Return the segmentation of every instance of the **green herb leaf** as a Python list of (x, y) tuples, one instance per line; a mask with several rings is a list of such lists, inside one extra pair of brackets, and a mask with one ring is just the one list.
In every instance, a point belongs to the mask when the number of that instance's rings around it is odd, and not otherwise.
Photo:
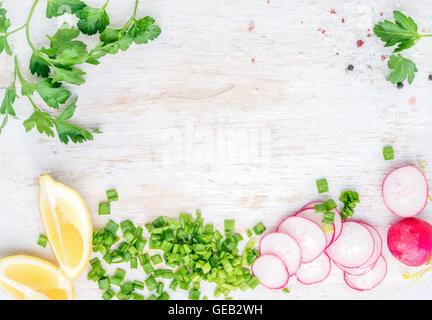
[(52, 130), (53, 124), (54, 126), (53, 120), (49, 114), (44, 112), (39, 111), (35, 111), (28, 119), (23, 122), (26, 132), (27, 132), (31, 131), (36, 125), (36, 127), (39, 133), (43, 134), (44, 132), (47, 136), (51, 137), (54, 137), (54, 131)]
[(410, 85), (415, 77), (415, 73), (418, 72), (417, 68), (415, 64), (411, 59), (404, 58), (399, 54), (397, 55), (391, 55), (391, 56), (388, 62), (388, 67), (393, 70), (387, 78), (387, 80), (395, 84), (400, 83), (407, 80)]
[(0, 114), (4, 114), (9, 115), (16, 116), (15, 109), (14, 111), (13, 104), (17, 96), (15, 84), (11, 84), (6, 90), (0, 109)]
[(86, 141), (90, 141), (94, 139), (94, 138), (91, 132), (87, 130), (76, 125), (72, 124), (59, 120), (54, 120), (54, 122), (60, 141), (68, 145), (69, 139), (74, 143), (82, 143)]
[(75, 98), (63, 111), (59, 117), (58, 116), (57, 120), (65, 121), (68, 120), (72, 118), (76, 108), (76, 103), (78, 99), (79, 98)]
[(33, 53), (30, 60), (30, 64), (29, 68), (32, 74), (36, 74), (37, 76), (45, 78), (49, 76), (50, 72), (50, 65), (43, 59), (38, 55), (35, 53)]
[(0, 33), (6, 34), (8, 29), (11, 25), (11, 24), (10, 20), (6, 17), (7, 11), (6, 9), (2, 8), (2, 4), (0, 1)]
[(84, 2), (77, 0), (47, 0), (47, 7), (46, 16), (49, 18), (60, 16), (64, 14), (65, 13), (74, 14), (80, 10), (86, 7), (86, 5)]
[(54, 72), (54, 77), (52, 81), (52, 82), (56, 83), (57, 82), (62, 81), (66, 82), (70, 84), (79, 85), (83, 84), (86, 81), (81, 77), (86, 74), (86, 73), (79, 69), (74, 67), (68, 68), (70, 67), (59, 67), (55, 66), (54, 68), (53, 66)]
[(398, 52), (406, 49), (412, 47), (415, 43), (421, 36), (417, 33), (418, 27), (417, 25), (411, 17), (407, 17), (399, 11), (393, 11), (395, 22), (393, 22), (386, 20), (375, 25), (373, 30), (376, 35), (384, 42), (386, 47), (393, 46), (399, 44), (398, 48), (396, 48), (394, 52)]
[(13, 53), (8, 43), (7, 38), (6, 36), (0, 36), (0, 55), (4, 50), (8, 55), (12, 56)]
[(104, 8), (96, 8), (86, 7), (76, 14), (79, 20), (77, 25), (80, 30), (84, 33), (88, 35), (92, 35), (98, 32), (103, 32), (110, 23), (109, 17), (106, 12)]
[(60, 105), (66, 102), (70, 98), (71, 94), (68, 90), (61, 88), (61, 84), (57, 82), (51, 81), (53, 80), (49, 78), (39, 83), (36, 86), (36, 90), (44, 101), (48, 104), (47, 105), (53, 108), (58, 109)]
[(153, 40), (157, 38), (161, 34), (161, 30), (159, 26), (154, 25), (155, 21), (156, 20), (152, 18), (148, 16), (136, 21), (135, 21), (128, 33), (133, 40), (136, 44), (146, 44), (149, 40)]

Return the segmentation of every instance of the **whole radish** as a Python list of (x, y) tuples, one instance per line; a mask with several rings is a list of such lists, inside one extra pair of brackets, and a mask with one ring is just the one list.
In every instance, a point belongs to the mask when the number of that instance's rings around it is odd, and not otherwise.
[(432, 257), (432, 225), (418, 218), (406, 218), (396, 223), (389, 228), (387, 238), (387, 243), (389, 250), (395, 258), (404, 264), (410, 266), (419, 266), (424, 264)]

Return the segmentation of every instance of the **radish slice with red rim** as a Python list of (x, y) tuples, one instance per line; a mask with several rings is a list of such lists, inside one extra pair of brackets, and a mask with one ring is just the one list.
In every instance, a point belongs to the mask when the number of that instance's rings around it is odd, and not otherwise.
[(366, 267), (348, 268), (345, 267), (340, 265), (340, 264), (334, 262), (337, 267), (346, 273), (352, 275), (360, 276), (365, 274), (372, 270), (374, 266), (374, 264), (371, 265)]
[(418, 168), (411, 165), (400, 167), (390, 172), (384, 180), (382, 187), (382, 194), (384, 202), (387, 207), (392, 213), (401, 217), (411, 217), (420, 213), (426, 207), (428, 196), (428, 183), (422, 171)]
[(387, 273), (387, 264), (385, 259), (381, 255), (380, 257), (375, 265), (372, 270), (365, 274), (360, 276), (350, 275), (346, 273), (344, 275), (344, 279), (347, 285), (353, 289), (361, 291), (370, 290), (374, 288), (380, 284), (384, 280)]
[(303, 207), (300, 211), (304, 210), (305, 209), (314, 208), (315, 205), (325, 203), (321, 201), (315, 201), (310, 203), (309, 203)]
[(301, 217), (292, 216), (282, 221), (277, 228), (277, 232), (282, 232), (291, 235), (297, 242), (301, 248), (302, 258), (302, 262), (305, 263), (310, 262), (317, 258), (323, 251), (326, 247), (326, 237), (324, 232), (318, 224), (311, 220)]
[(321, 282), (325, 280), (329, 275), (331, 271), (331, 263), (329, 257), (323, 252), (318, 258), (313, 261), (308, 263), (302, 264), (296, 276), (298, 281), (305, 285), (309, 285)]
[(274, 232), (268, 234), (261, 238), (260, 242), (259, 247), (260, 254), (273, 254), (277, 256), (283, 260), (288, 270), (289, 276), (296, 274), (301, 264), (302, 258), (300, 246), (294, 238), (288, 234), (279, 232)]
[(366, 268), (376, 263), (380, 257), (382, 253), (382, 239), (380, 235), (376, 229), (372, 226), (366, 223), (362, 222), (360, 223), (365, 226), (371, 233), (374, 239), (374, 244), (375, 244), (373, 253), (367, 262), (361, 266), (359, 267), (362, 268)]
[(327, 248), (327, 253), (332, 260), (344, 267), (351, 268), (355, 268), (361, 266), (367, 262), (373, 254), (375, 245), (373, 236), (369, 230), (362, 224), (358, 222), (350, 221), (344, 223), (341, 235), (336, 241)]
[[(318, 224), (323, 230), (325, 234), (326, 238), (326, 247), (330, 245), (331, 244), (334, 237), (335, 231), (334, 233), (335, 229), (334, 224), (328, 224), (321, 221), (324, 217), (324, 213), (322, 212), (316, 212), (314, 207), (311, 208), (307, 208), (300, 211), (295, 214), (294, 216), (306, 218), (311, 220)], [(327, 232), (323, 227), (323, 226), (327, 226), (331, 227), (331, 231)]]
[(270, 289), (281, 289), (285, 287), (289, 280), (289, 274), (287, 269), (284, 263), (280, 258), (273, 254), (264, 254), (256, 259), (251, 267), (252, 273), (260, 282), (264, 286)]

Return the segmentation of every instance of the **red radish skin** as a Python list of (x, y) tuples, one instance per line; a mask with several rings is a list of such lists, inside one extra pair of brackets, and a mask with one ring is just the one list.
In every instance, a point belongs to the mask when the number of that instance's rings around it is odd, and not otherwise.
[(308, 285), (319, 283), (327, 279), (331, 272), (331, 263), (330, 259), (324, 251), (318, 258), (313, 261), (309, 263), (302, 264), (297, 274), (297, 280), (303, 284)]
[(387, 238), (387, 243), (389, 250), (395, 258), (404, 264), (410, 266), (420, 266), (426, 263), (432, 257), (432, 225), (418, 218), (406, 218), (391, 226), (388, 231)]
[(285, 264), (282, 259), (277, 256), (273, 254), (264, 254), (256, 259), (251, 267), (252, 274), (258, 279), (263, 286), (269, 289), (276, 290), (282, 289), (288, 284), (289, 278), (289, 274)]
[(369, 260), (373, 253), (375, 244), (374, 239), (370, 231), (365, 226), (358, 222), (352, 221), (344, 222), (342, 233), (338, 240), (331, 245), (326, 251), (329, 256), (333, 261), (346, 268), (356, 268), (361, 266)]
[(290, 235), (285, 233), (274, 232), (266, 235), (261, 238), (259, 245), (259, 249), (260, 255), (267, 254), (273, 254), (277, 256), (284, 261), (290, 276), (295, 275), (300, 267), (302, 259), (301, 250), (299, 245), (297, 241)]
[(411, 165), (406, 165), (392, 170), (385, 178), (382, 185), (382, 194), (383, 200), (387, 208), (394, 214), (403, 218), (412, 217), (417, 215), (425, 209), (428, 199), (428, 183), (426, 177), (420, 169)]
[(385, 279), (387, 272), (387, 265), (386, 260), (381, 255), (376, 264), (372, 270), (365, 274), (360, 276), (355, 276), (344, 273), (344, 279), (347, 285), (351, 288), (358, 291), (364, 291), (371, 290), (375, 288)]
[(373, 265), (377, 262), (381, 255), (382, 251), (382, 239), (379, 233), (375, 228), (368, 224), (363, 222), (360, 223), (365, 226), (370, 232), (373, 236), (375, 245), (373, 254), (367, 262), (361, 266), (359, 267), (362, 268), (366, 268), (369, 266)]
[(312, 220), (301, 217), (292, 216), (283, 220), (277, 227), (277, 232), (281, 232), (289, 234), (297, 241), (300, 246), (302, 254), (302, 262), (307, 263), (312, 261), (318, 257), (324, 250), (326, 246), (326, 238), (324, 232), (319, 225)]
[(342, 266), (334, 262), (335, 265), (340, 269), (346, 273), (351, 275), (360, 276), (365, 274), (372, 270), (375, 265), (374, 264), (366, 267), (348, 268)]

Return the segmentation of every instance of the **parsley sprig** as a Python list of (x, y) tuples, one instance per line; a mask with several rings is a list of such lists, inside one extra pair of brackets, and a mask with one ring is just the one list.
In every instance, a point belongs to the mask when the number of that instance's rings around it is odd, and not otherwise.
[[(120, 51), (126, 51), (133, 44), (144, 44), (157, 38), (161, 32), (160, 26), (155, 25), (155, 20), (148, 16), (140, 19), (136, 18), (139, 0), (136, 0), (132, 15), (122, 28), (110, 28), (110, 19), (106, 11), (109, 0), (100, 8), (89, 7), (85, 2), (78, 0), (47, 0), (46, 18), (57, 17), (67, 13), (76, 15), (78, 19), (76, 27), (65, 23), (52, 35), (47, 35), (49, 46), (38, 48), (34, 45), (30, 37), (30, 22), (39, 0), (34, 1), (25, 24), (18, 28), (10, 31), (11, 21), (7, 17), (7, 12), (0, 3), (0, 55), (3, 51), (9, 55), (14, 55), (8, 41), (9, 36), (21, 30), (25, 29), (27, 42), (32, 51), (29, 68), (35, 79), (25, 79), (21, 72), (16, 54), (14, 58), (15, 67), (13, 79), (11, 85), (6, 89), (0, 110), (3, 119), (0, 123), (0, 134), (8, 122), (9, 118), (19, 119), (13, 106), (19, 95), (17, 91), (17, 78), (21, 86), (21, 97), (25, 97), (33, 108), (33, 112), (29, 118), (23, 121), (24, 128), (28, 132), (36, 128), (39, 133), (54, 137), (56, 132), (61, 142), (66, 144), (70, 141), (77, 144), (94, 139), (93, 134), (101, 133), (98, 129), (88, 130), (69, 122), (74, 114), (78, 98), (72, 96), (72, 92), (64, 85), (83, 85), (85, 73), (80, 66), (86, 64), (98, 65), (102, 57), (109, 54), (115, 54)], [(86, 43), (77, 39), (81, 34), (90, 36), (99, 33), (99, 43), (91, 49), (87, 47)], [(63, 109), (59, 116), (55, 116), (46, 110), (36, 105), (34, 98), (35, 94), (39, 95), (49, 109)]]
[(388, 61), (388, 67), (392, 71), (386, 79), (394, 84), (401, 83), (406, 80), (411, 84), (415, 78), (415, 74), (418, 70), (415, 64), (412, 60), (403, 57), (399, 52), (413, 47), (421, 38), (428, 37), (432, 37), (432, 35), (426, 34), (419, 34), (417, 25), (411, 17), (408, 17), (399, 11), (393, 11), (395, 22), (385, 20), (375, 25), (373, 29), (374, 33), (385, 43), (384, 47), (391, 47), (396, 46)]

